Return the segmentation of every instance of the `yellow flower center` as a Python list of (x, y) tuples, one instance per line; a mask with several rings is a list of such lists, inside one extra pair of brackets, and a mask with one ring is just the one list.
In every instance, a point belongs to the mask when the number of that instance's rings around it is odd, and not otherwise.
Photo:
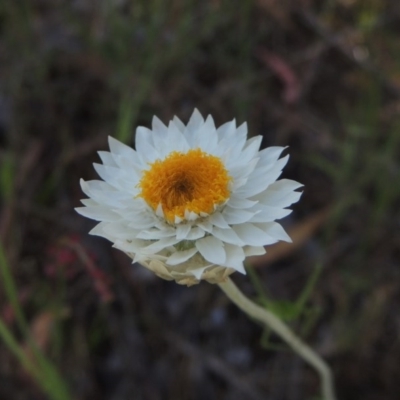
[(170, 222), (174, 222), (176, 216), (183, 218), (186, 210), (199, 214), (203, 212), (208, 214), (214, 212), (214, 206), (224, 203), (229, 197), (228, 183), (231, 179), (220, 158), (208, 154), (199, 149), (192, 149), (185, 153), (174, 151), (163, 160), (157, 160), (149, 165), (151, 169), (144, 171), (138, 186), (141, 190), (140, 195), (155, 211), (160, 203), (166, 219)]

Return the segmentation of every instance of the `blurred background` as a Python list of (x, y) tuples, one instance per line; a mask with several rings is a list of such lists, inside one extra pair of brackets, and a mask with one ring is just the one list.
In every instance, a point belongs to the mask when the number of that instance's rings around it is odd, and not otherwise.
[(287, 400), (318, 399), (319, 383), (316, 374), (274, 336), (236, 309), (216, 286), (205, 283), (188, 288), (159, 279), (110, 246), (105, 240), (87, 235), (94, 223), (74, 213), (82, 194), (78, 179), (97, 179), (91, 163), (99, 161), (97, 150), (106, 150), (108, 134), (133, 146), (136, 125), (150, 126), (154, 114), (166, 123), (177, 114), (185, 123), (196, 106), (204, 116), (211, 113), (218, 125), (234, 118), (248, 122), (250, 135), (263, 135), (263, 146), (287, 146), (291, 159), (282, 176), (305, 183), (303, 197), (283, 223), (295, 243), (269, 247), (267, 255), (249, 260), (247, 276), (234, 275), (234, 279), (244, 292), (279, 315), (333, 367), (339, 400), (396, 400), (400, 398), (400, 192), (399, 167), (400, 145), (400, 6), (397, 0), (130, 0), (0, 0), (0, 296), (0, 400), (65, 400), (252, 399)]

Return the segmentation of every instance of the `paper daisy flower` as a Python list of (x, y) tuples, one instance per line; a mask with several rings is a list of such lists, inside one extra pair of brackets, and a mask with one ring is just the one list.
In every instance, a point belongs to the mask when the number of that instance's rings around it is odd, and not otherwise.
[(216, 128), (212, 117), (208, 116), (206, 121), (196, 109), (186, 126), (176, 117), (166, 126), (155, 116), (150, 130), (144, 127), (137, 127), (135, 142), (137, 151), (109, 137), (110, 152), (99, 151), (102, 164), (94, 164), (94, 168), (103, 180), (81, 181), (82, 190), (90, 198), (82, 200), (84, 206), (76, 209), (80, 214), (100, 222), (90, 233), (110, 240), (114, 246), (162, 278), (188, 285), (196, 284), (202, 279), (216, 284), (235, 271), (245, 273), (243, 262), (246, 256), (265, 254), (264, 247), (280, 240), (291, 241), (284, 229), (275, 221), (290, 214), (289, 206), (300, 198), (301, 193), (295, 191), (302, 184), (288, 179), (277, 180), (288, 160), (288, 156), (279, 159), (284, 147), (270, 147), (259, 151), (262, 135), (247, 140), (247, 123), (237, 127), (234, 120)]

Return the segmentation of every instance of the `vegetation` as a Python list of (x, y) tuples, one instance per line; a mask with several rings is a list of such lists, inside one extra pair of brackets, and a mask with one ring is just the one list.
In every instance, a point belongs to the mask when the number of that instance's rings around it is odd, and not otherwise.
[(240, 288), (279, 315), (333, 366), (339, 399), (396, 400), (400, 397), (399, 381), (400, 335), (399, 312), (400, 286), (400, 188), (399, 181), (400, 133), (400, 12), (397, 0), (280, 1), (268, 0), (178, 0), (98, 1), (2, 0), (0, 4), (0, 305), (0, 398), (17, 400), (56, 399), (257, 399), (312, 400), (319, 384), (313, 373), (278, 341), (235, 309), (215, 286), (203, 283), (190, 289), (156, 278), (101, 239), (87, 235), (92, 223), (73, 212), (82, 197), (78, 179), (96, 179), (91, 163), (99, 161), (95, 151), (106, 149), (109, 134), (133, 146), (136, 125), (150, 126), (153, 114), (166, 122), (176, 114), (185, 121), (196, 106), (203, 114), (211, 113), (219, 124), (236, 117), (239, 122), (248, 121), (251, 135), (264, 135), (263, 146), (288, 145), (291, 158), (284, 176), (305, 183), (303, 198), (285, 223), (295, 244), (271, 246), (266, 256), (249, 260), (249, 276), (233, 276)]

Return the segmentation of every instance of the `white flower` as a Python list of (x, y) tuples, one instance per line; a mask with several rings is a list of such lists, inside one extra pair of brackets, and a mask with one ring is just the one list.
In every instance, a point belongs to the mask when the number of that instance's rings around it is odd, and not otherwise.
[(152, 130), (142, 127), (136, 128), (136, 151), (114, 139), (109, 137), (110, 152), (98, 152), (103, 163), (93, 165), (102, 180), (81, 181), (82, 190), (90, 198), (82, 200), (84, 206), (76, 209), (80, 214), (101, 222), (89, 233), (107, 238), (119, 249), (164, 279), (175, 280), (181, 284), (192, 285), (203, 279), (215, 283), (222, 281), (235, 270), (245, 274), (243, 263), (246, 256), (265, 254), (264, 246), (281, 240), (291, 241), (281, 225), (274, 221), (290, 214), (289, 206), (300, 198), (301, 193), (295, 191), (302, 184), (288, 179), (277, 180), (288, 160), (288, 156), (279, 159), (284, 147), (270, 147), (259, 151), (262, 135), (247, 140), (247, 123), (237, 127), (234, 120), (216, 129), (211, 115), (205, 120), (196, 109), (186, 127), (176, 116), (167, 127), (155, 116), (153, 120)]

